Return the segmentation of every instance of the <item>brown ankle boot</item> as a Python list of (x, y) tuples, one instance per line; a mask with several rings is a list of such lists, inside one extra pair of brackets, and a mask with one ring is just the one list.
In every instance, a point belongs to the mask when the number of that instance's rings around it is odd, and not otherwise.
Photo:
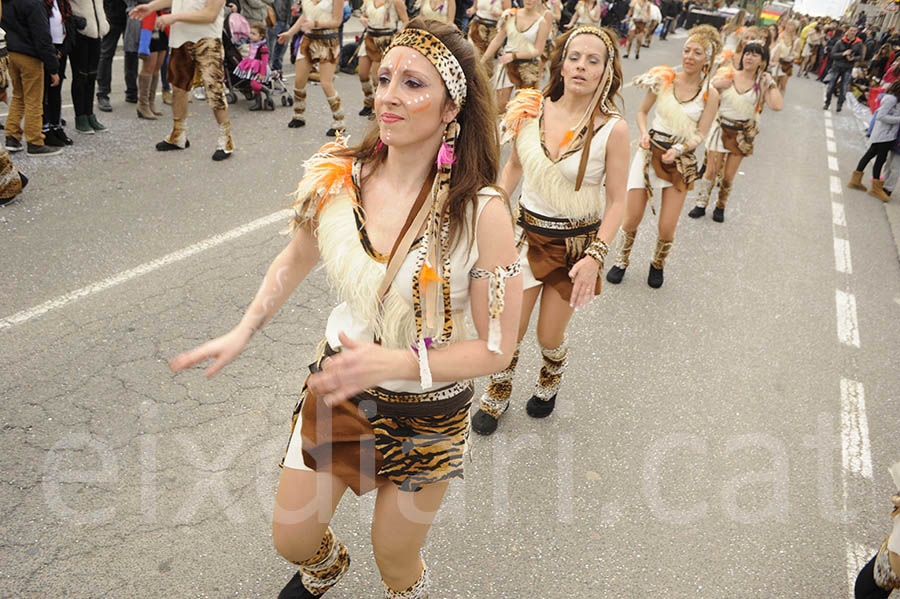
[(159, 81), (159, 75), (158, 73), (151, 76), (148, 97), (148, 105), (151, 112), (157, 116), (162, 116), (164, 113), (158, 110), (155, 103), (157, 89)]
[(848, 188), (866, 191), (868, 190), (862, 182), (863, 171), (853, 171), (851, 178), (847, 185)]
[(138, 105), (136, 111), (139, 118), (151, 120), (156, 120), (158, 117), (150, 109), (148, 100), (148, 96), (150, 87), (151, 79), (151, 75), (139, 75), (138, 80)]
[(890, 197), (884, 192), (883, 187), (883, 180), (879, 179), (873, 179), (872, 184), (872, 188), (868, 191), (868, 195), (879, 199), (886, 203), (890, 201)]

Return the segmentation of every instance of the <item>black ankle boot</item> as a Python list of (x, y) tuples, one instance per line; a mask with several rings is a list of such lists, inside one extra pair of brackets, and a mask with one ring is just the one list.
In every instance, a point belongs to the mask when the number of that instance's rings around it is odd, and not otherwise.
[(714, 210), (712, 218), (715, 222), (721, 223), (724, 222), (724, 209), (716, 207)]
[(695, 206), (688, 214), (689, 217), (694, 219), (699, 218), (705, 216), (705, 207)]
[(302, 575), (298, 570), (291, 579), (278, 595), (278, 599), (314, 599), (318, 597), (305, 588), (302, 582)]
[(532, 396), (527, 403), (526, 407), (526, 411), (528, 415), (534, 418), (544, 418), (548, 416), (553, 412), (557, 395), (555, 394), (548, 400), (542, 400), (536, 396)]
[(263, 109), (262, 98), (261, 94), (255, 94), (255, 101), (253, 105), (249, 107), (249, 111), (260, 111)]
[(488, 436), (495, 432), (498, 426), (499, 420), (479, 409), (472, 418), (471, 423), (472, 428), (478, 435)]
[(357, 114), (360, 116), (369, 116), (373, 114), (373, 108), (370, 106), (364, 106), (361, 111)]
[(305, 126), (305, 121), (301, 119), (293, 118), (289, 121), (288, 126), (288, 128), (299, 128)]
[(663, 269), (658, 269), (651, 265), (649, 271), (647, 284), (652, 288), (660, 288), (663, 284), (664, 280)]
[(608, 272), (606, 278), (607, 281), (613, 284), (619, 284), (623, 279), (626, 269), (614, 265)]

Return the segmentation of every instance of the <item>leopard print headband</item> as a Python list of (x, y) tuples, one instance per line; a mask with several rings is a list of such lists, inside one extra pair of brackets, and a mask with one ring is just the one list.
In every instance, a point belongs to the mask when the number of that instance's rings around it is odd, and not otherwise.
[(458, 108), (462, 108), (466, 98), (467, 90), (467, 82), (462, 67), (453, 53), (436, 36), (422, 29), (406, 28), (395, 36), (385, 54), (396, 46), (405, 46), (416, 50), (428, 59), (440, 74), (451, 98)]
[(589, 119), (597, 102), (600, 102), (605, 113), (610, 114), (619, 114), (609, 95), (612, 84), (615, 56), (615, 44), (609, 34), (602, 29), (591, 25), (582, 25), (575, 28), (566, 40), (563, 50), (563, 59), (567, 55), (569, 44), (575, 37), (585, 34), (594, 35), (603, 41), (607, 51), (607, 59), (603, 77), (590, 104), (585, 118)]

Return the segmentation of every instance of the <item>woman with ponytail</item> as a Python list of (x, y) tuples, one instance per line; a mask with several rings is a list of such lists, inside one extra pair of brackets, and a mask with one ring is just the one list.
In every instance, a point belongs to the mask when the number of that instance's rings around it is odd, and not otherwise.
[[(649, 287), (660, 288), (664, 281), (663, 268), (674, 242), (675, 232), (686, 195), (698, 177), (695, 149), (702, 143), (715, 117), (719, 102), (719, 93), (710, 83), (713, 62), (722, 47), (718, 32), (710, 25), (700, 25), (691, 29), (682, 51), (682, 71), (676, 74), (670, 66), (659, 66), (636, 78), (635, 85), (646, 88), (647, 92), (637, 112), (637, 120), (641, 135), (639, 148), (631, 166), (628, 178), (628, 202), (615, 264), (607, 274), (607, 281), (614, 284), (621, 283), (628, 265), (637, 230), (644, 215), (648, 199), (655, 215), (654, 189), (662, 190), (658, 219), (658, 236), (647, 280)], [(648, 128), (648, 114), (655, 103), (656, 108), (652, 125)]]
[[(577, 27), (559, 39), (551, 61), (549, 86), (542, 92), (528, 89), (519, 93), (510, 103), (502, 123), (503, 141), (513, 141), (512, 153), (502, 173), (499, 185), (510, 194), (522, 183), (517, 212), (517, 230), (525, 291), (518, 335), (520, 343), (524, 337), (534, 308), (540, 300), (537, 335), (543, 362), (538, 382), (525, 410), (531, 417), (544, 418), (553, 411), (568, 357), (566, 329), (575, 309), (586, 306), (600, 291), (603, 262), (624, 214), (629, 139), (627, 126), (614, 102), (623, 83), (615, 33), (589, 25)], [(518, 349), (507, 369), (493, 374), (472, 422), (473, 429), (484, 436), (494, 432), (503, 413), (508, 409)]]
[[(506, 368), (513, 355), (521, 302), (521, 279), (511, 220), (501, 192), (492, 186), (498, 172), (498, 148), (492, 92), (471, 45), (454, 26), (416, 18), (391, 41), (379, 69), (375, 105), (376, 123), (361, 144), (347, 148), (340, 137), (308, 160), (293, 203), (292, 240), (274, 261), (241, 323), (230, 332), (172, 360), (176, 372), (212, 357), (217, 360), (205, 373), (210, 377), (235, 358), (320, 260), (341, 301), (331, 312), (309, 376), (291, 418), (291, 430), (275, 500), (272, 531), (276, 549), (297, 568), (279, 599), (313, 599), (330, 590), (349, 569), (349, 554), (329, 524), (347, 488), (359, 495), (377, 489), (372, 527), (372, 544), (386, 599), (427, 599), (428, 572), (420, 553), (450, 481), (462, 477), (474, 378)], [(474, 330), (467, 330), (467, 311), (471, 312)]]

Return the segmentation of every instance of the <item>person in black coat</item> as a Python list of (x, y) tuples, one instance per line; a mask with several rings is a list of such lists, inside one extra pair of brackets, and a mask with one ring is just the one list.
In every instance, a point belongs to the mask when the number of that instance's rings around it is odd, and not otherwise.
[(832, 70), (833, 76), (826, 95), (824, 109), (828, 110), (839, 81), (841, 82), (837, 102), (837, 112), (841, 111), (850, 82), (850, 75), (854, 64), (862, 58), (864, 48), (863, 43), (857, 36), (857, 29), (854, 25), (848, 28), (847, 34), (834, 43), (830, 55), (833, 62)]

